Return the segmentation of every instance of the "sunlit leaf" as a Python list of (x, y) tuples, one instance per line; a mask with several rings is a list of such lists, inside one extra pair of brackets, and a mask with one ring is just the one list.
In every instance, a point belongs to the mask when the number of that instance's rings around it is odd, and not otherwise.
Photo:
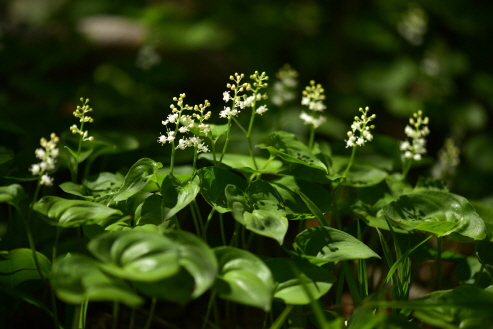
[[(345, 180), (342, 181), (342, 185), (357, 187), (363, 187), (375, 185), (379, 183), (384, 180), (388, 176), (387, 172), (377, 167), (367, 163), (355, 161), (350, 168)], [(335, 156), (332, 158), (333, 162), (333, 170), (335, 174), (340, 174), (344, 172), (349, 162), (349, 158), (343, 157), (339, 157)]]
[(322, 170), (323, 172), (327, 172), (327, 168), (324, 163), (317, 158), (306, 145), (299, 141), (295, 135), (284, 131), (278, 131), (269, 135), (274, 146), (258, 145), (255, 146), (262, 149), (267, 149), (271, 154), (273, 156), (280, 157), (286, 162), (298, 164)]
[[(397, 200), (383, 207), (384, 213), (390, 220), (393, 226), (408, 230), (423, 230), (441, 236), (446, 235), (450, 235), (455, 238), (466, 237), (472, 238), (478, 240), (484, 239), (486, 234), (485, 225), (483, 221), (476, 212), (473, 206), (464, 197), (450, 193), (439, 191), (423, 191), (421, 192), (404, 195)], [(430, 224), (433, 222), (440, 223), (435, 225)], [(446, 222), (450, 224), (439, 224)]]
[[(248, 173), (261, 173), (275, 171), (282, 167), (282, 162), (278, 160), (271, 160), (259, 157), (255, 157), (255, 162), (257, 165), (258, 169), (256, 169), (251, 156), (247, 155), (239, 154), (226, 153), (223, 158), (221, 164), (226, 167), (230, 169), (234, 169), (241, 172)], [(198, 157), (204, 159), (213, 162), (213, 157), (212, 153), (203, 153)]]
[(151, 282), (170, 277), (177, 273), (180, 269), (178, 248), (173, 241), (163, 235), (152, 232), (129, 230), (116, 232), (104, 233), (99, 235), (91, 240), (87, 246), (89, 250), (101, 263), (100, 267), (105, 271), (115, 276), (125, 279), (146, 282)]
[(330, 227), (320, 226), (307, 229), (296, 236), (295, 241), (295, 249), (300, 251), (308, 259), (316, 264), (324, 264), (324, 263), (355, 259), (364, 259), (372, 257), (380, 258), (380, 256), (363, 243), (351, 235), (342, 231)]
[(39, 213), (42, 217), (52, 225), (63, 227), (76, 227), (82, 225), (95, 223), (117, 214), (121, 214), (120, 210), (113, 209), (101, 204), (88, 201), (78, 200), (69, 200), (52, 196), (46, 196), (34, 204), (33, 209)]

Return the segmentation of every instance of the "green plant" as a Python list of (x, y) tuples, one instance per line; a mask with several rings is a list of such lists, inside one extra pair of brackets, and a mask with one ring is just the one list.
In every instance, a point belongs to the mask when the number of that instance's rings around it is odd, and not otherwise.
[[(49, 142), (43, 138), (35, 156), (43, 161), (29, 169), (38, 179), (32, 202), (22, 185), (16, 183), (0, 187), (0, 202), (8, 205), (9, 234), (15, 239), (15, 220), (24, 221), (29, 246), (0, 252), (0, 292), (39, 307), (52, 318), (55, 328), (87, 328), (93, 302), (112, 303), (110, 319), (113, 327), (146, 328), (163, 321), (168, 327), (213, 328), (232, 328), (239, 315), (239, 304), (256, 317), (251, 327), (276, 328), (298, 327), (333, 328), (418, 328), (421, 322), (442, 328), (479, 328), (492, 320), (489, 310), (493, 303), (493, 292), (490, 286), (493, 267), (491, 252), (493, 208), (450, 192), (445, 182), (423, 176), (413, 185), (407, 178), (413, 161), (421, 161), (425, 152), (428, 120), (418, 110), (405, 132), (412, 142), (392, 143), (393, 158), (402, 159), (402, 174), (393, 169), (401, 167), (390, 158), (365, 161), (356, 156), (356, 148), (380, 139), (368, 108), (360, 108), (345, 141), (350, 154), (335, 155), (327, 142), (315, 139), (315, 131), (326, 122), (324, 88), (312, 80), (303, 92), (302, 103), (311, 113), (301, 112), (300, 119), (310, 127), (307, 145), (290, 131), (270, 131), (267, 138), (255, 137), (255, 118), (279, 122), (268, 115), (266, 105), (257, 106), (257, 102), (267, 101), (267, 74), (254, 72), (251, 84), (243, 82), (244, 74), (231, 76), (222, 100), (232, 105), (221, 110), (219, 116), (228, 122), (221, 125), (205, 123), (212, 115), (210, 102), (193, 106), (184, 103), (185, 94), (175, 97), (171, 112), (163, 122), (167, 132), (159, 136), (158, 143), (171, 145), (170, 166), (166, 167), (150, 158), (139, 159), (125, 174), (105, 172), (83, 176), (79, 185), (77, 172), (80, 164), (109, 151), (83, 131), (83, 122), (92, 122), (87, 99), (75, 112), (81, 123), (80, 128), (73, 126), (69, 129), (79, 135), (77, 153), (67, 146), (66, 163), (73, 181), (60, 184), (64, 197), (53, 195), (38, 196), (42, 185), (52, 186), (53, 179), (46, 174), (55, 170), (59, 138), (53, 133)], [(436, 264), (437, 272), (430, 280), (423, 298), (408, 300), (420, 267), (425, 260)], [(162, 305), (180, 305), (183, 309), (192, 303), (200, 306), (196, 322), (161, 319), (168, 314)], [(31, 227), (33, 220), (40, 227), (56, 227), (50, 239), (51, 258), (37, 250)], [(249, 155), (231, 152), (229, 142), (238, 135), (234, 130), (236, 126), (242, 131)], [(476, 246), (476, 254), (454, 253), (443, 248), (443, 242)], [(179, 166), (176, 150), (184, 151), (192, 147), (191, 166)], [(50, 303), (32, 293), (31, 287), (52, 293)], [(457, 272), (444, 274), (443, 261), (458, 263)], [(239, 113), (250, 106), (251, 112), (246, 130)], [(286, 67), (278, 77), (296, 79), (292, 69)], [(348, 313), (344, 297), (349, 296), (356, 310)], [(65, 307), (66, 317), (59, 314), (57, 305), (63, 302), (74, 307)], [(77, 242), (60, 249), (60, 240)], [(120, 311), (123, 306), (131, 309), (126, 319)], [(283, 105), (292, 98), (282, 97), (275, 104)], [(470, 302), (474, 297), (481, 301), (481, 308)], [(255, 140), (264, 140), (263, 144), (252, 145)], [(83, 150), (84, 140), (92, 143)]]

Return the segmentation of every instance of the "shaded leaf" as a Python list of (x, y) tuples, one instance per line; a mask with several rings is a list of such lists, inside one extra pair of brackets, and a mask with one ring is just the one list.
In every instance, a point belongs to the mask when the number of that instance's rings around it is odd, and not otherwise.
[(195, 199), (200, 189), (200, 181), (199, 176), (195, 175), (189, 181), (183, 181), (170, 173), (164, 179), (161, 186), (162, 203), (161, 210), (164, 221), (172, 217)]
[[(34, 261), (33, 254), (31, 249), (17, 249), (9, 251), (0, 251), (0, 284), (1, 284), (9, 288), (14, 288), (24, 282), (32, 280), (41, 280)], [(51, 273), (51, 262), (42, 254), (36, 251), (37, 258), (42, 272), (46, 278)]]

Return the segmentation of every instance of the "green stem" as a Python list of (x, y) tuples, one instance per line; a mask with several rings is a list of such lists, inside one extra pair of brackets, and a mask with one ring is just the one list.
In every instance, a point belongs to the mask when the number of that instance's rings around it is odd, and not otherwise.
[[(252, 143), (251, 136), (252, 131), (256, 112), (255, 111), (255, 107), (256, 101), (254, 101), (252, 105), (252, 113), (249, 124), (248, 130), (246, 134), (250, 154), (252, 158), (252, 160), (256, 170), (258, 170), (258, 167), (254, 156)], [(254, 94), (255, 99), (256, 98), (258, 87)]]
[(175, 150), (174, 139), (171, 144), (172, 145), (171, 158), (170, 169), (170, 173), (173, 174), (174, 166), (175, 154), (176, 148)]
[(228, 145), (229, 143), (230, 137), (230, 133), (232, 125), (231, 122), (231, 118), (228, 118), (228, 128), (226, 136), (226, 140), (219, 160), (219, 164), (221, 164), (225, 153)]
[(229, 245), (232, 246), (236, 246), (237, 244), (238, 237), (239, 233), (240, 227), (241, 226), (239, 222), (235, 221), (235, 228), (232, 239), (231, 240)]
[(206, 241), (207, 231), (210, 224), (210, 222), (214, 213), (215, 213), (215, 209), (213, 208), (209, 214), (205, 225), (204, 226), (202, 234), (202, 238)]
[(190, 203), (189, 205), (192, 217), (194, 224), (194, 225), (196, 232), (196, 233), (199, 237), (201, 234), (200, 226), (199, 225), (195, 210), (193, 203)]
[(221, 238), (223, 246), (224, 245), (226, 245), (226, 240), (224, 226), (223, 217), (222, 213), (219, 213), (220, 229)]
[(144, 329), (148, 329), (149, 328), (151, 324), (153, 319), (156, 306), (157, 300), (157, 298), (153, 297), (155, 298), (152, 298), (150, 311), (149, 312), (148, 318), (144, 327)]
[(207, 307), (206, 313), (204, 319), (203, 326), (202, 324), (202, 329), (206, 329), (209, 319), (212, 307), (214, 303), (216, 294), (215, 292), (212, 292), (210, 296), (209, 301)]
[(353, 163), (354, 157), (355, 157), (356, 149), (357, 146), (353, 146), (353, 148), (351, 156), (348, 164), (343, 174), (343, 178), (345, 179)]
[(292, 309), (293, 309), (294, 305), (286, 305), (286, 307), (271, 326), (270, 329), (280, 329), (282, 325), (285, 321)]
[(79, 326), (81, 314), (81, 310), (82, 304), (79, 304), (74, 306), (74, 312), (72, 324), (72, 329), (79, 329)]
[(216, 153), (215, 146), (216, 142), (211, 139), (211, 149), (213, 157), (213, 165), (216, 166), (217, 166)]
[(315, 134), (315, 129), (314, 125), (311, 125), (309, 140), (308, 147), (311, 151), (313, 149)]
[(442, 261), (441, 257), (442, 251), (442, 237), (437, 237), (437, 289), (440, 290), (442, 286)]
[(131, 312), (129, 324), (129, 329), (134, 329), (135, 325), (136, 310), (137, 309), (133, 308), (132, 307)]
[(113, 302), (113, 314), (112, 325), (112, 329), (117, 329), (118, 322), (119, 308), (119, 303), (117, 302)]
[(403, 174), (402, 172), (403, 179), (405, 179), (410, 169), (412, 161), (412, 159), (407, 159), (409, 160), (404, 160), (405, 162), (404, 161)]
[(198, 154), (198, 147), (196, 146), (194, 146), (194, 153), (192, 169), (192, 175), (194, 175), (196, 171), (196, 165)]

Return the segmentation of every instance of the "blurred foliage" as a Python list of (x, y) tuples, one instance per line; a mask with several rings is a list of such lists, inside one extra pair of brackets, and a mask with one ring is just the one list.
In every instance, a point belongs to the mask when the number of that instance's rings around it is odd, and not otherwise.
[[(321, 130), (334, 150), (343, 152), (345, 134), (357, 107), (368, 105), (377, 116), (375, 132), (403, 140), (408, 116), (421, 109), (430, 117), (429, 158), (435, 158), (446, 137), (452, 138), (461, 150), (461, 161), (451, 187), (452, 191), (474, 198), (490, 196), (493, 182), (493, 123), (493, 63), (490, 59), (493, 2), (484, 0), (420, 1), (411, 2), (396, 0), (310, 1), (282, 0), (260, 1), (238, 0), (231, 1), (87, 0), (5, 0), (0, 3), (0, 147), (7, 160), (0, 164), (0, 176), (28, 177), (28, 166), (34, 161), (33, 150), (40, 137), (55, 132), (60, 135), (76, 122), (72, 114), (80, 97), (90, 97), (95, 119), (90, 132), (118, 131), (135, 136), (141, 145), (138, 149), (112, 156), (111, 164), (103, 158), (95, 169), (113, 171), (128, 167), (140, 157), (149, 157), (167, 163), (169, 149), (160, 147), (156, 141), (173, 97), (185, 92), (191, 105), (209, 99), (217, 123), (223, 123), (217, 115), (223, 107), (222, 95), (230, 74), (264, 71), (274, 80), (275, 72), (287, 62), (300, 73), (299, 91), (313, 79), (325, 86), (329, 119)], [(282, 128), (306, 138), (304, 129), (297, 117), (299, 107), (283, 108)], [(385, 156), (385, 143), (375, 143), (373, 151)], [(273, 128), (269, 119), (258, 121), (258, 129)], [(427, 165), (416, 170), (416, 174), (430, 169)], [(180, 154), (184, 162), (189, 160), (186, 153)]]

